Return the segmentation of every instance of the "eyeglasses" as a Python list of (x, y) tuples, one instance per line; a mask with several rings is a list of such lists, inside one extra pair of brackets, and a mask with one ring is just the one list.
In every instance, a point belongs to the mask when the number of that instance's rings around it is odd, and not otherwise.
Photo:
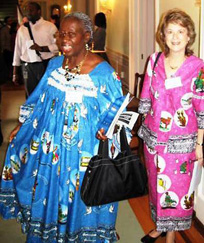
[(67, 37), (72, 38), (76, 36), (76, 33), (72, 32), (60, 31), (59, 33), (59, 37), (62, 38), (63, 37)]

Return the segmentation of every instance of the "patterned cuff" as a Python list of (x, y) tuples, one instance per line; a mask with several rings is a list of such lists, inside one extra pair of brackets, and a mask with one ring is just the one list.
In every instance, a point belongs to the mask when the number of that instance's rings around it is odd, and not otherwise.
[(149, 99), (140, 99), (138, 110), (139, 113), (141, 114), (145, 114), (149, 112), (151, 107), (151, 100)]
[(117, 113), (124, 101), (126, 96), (121, 96), (121, 97), (116, 99), (113, 103), (111, 103), (107, 110), (101, 115), (100, 121), (98, 125), (99, 130), (100, 129), (102, 128), (106, 131), (104, 132), (107, 132), (109, 128)]

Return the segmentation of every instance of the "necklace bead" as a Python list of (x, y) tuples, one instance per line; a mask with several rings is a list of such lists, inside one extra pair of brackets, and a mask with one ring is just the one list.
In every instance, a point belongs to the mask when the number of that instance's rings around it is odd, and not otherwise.
[(80, 74), (81, 70), (81, 69), (88, 54), (88, 51), (87, 51), (82, 61), (77, 65), (73, 68), (69, 68), (69, 59), (67, 58), (65, 65), (65, 78), (68, 80), (66, 81), (70, 81), (76, 74)]

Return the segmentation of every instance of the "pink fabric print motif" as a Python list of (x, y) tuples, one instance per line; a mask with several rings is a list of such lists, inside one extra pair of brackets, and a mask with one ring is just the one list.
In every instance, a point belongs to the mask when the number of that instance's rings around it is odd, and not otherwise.
[(176, 193), (172, 191), (168, 191), (166, 192), (162, 195), (160, 200), (161, 208), (164, 209), (169, 209), (176, 208), (178, 204), (179, 200), (179, 199)]
[(194, 194), (195, 193), (192, 193), (189, 198), (188, 195), (185, 195), (181, 200), (181, 205), (182, 209), (187, 210), (193, 209), (192, 208), (194, 205)]
[(201, 69), (198, 76), (195, 81), (196, 91), (197, 92), (204, 92), (204, 68), (201, 68)]
[(187, 127), (186, 126), (188, 122), (188, 117), (183, 109), (178, 109), (176, 112), (175, 117), (174, 115), (174, 120), (177, 126), (179, 126), (181, 128)]
[(181, 99), (181, 103), (182, 107), (186, 110), (192, 107), (192, 103), (193, 93), (187, 93), (183, 95)]
[(161, 112), (160, 125), (160, 131), (167, 132), (171, 130), (172, 122), (173, 119), (171, 114), (169, 112), (163, 111)]

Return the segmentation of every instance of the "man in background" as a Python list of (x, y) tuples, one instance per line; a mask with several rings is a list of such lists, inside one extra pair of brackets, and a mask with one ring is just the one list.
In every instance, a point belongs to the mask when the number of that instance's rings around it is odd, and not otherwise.
[(54, 36), (57, 31), (56, 26), (50, 22), (45, 20), (41, 16), (41, 8), (39, 4), (35, 2), (29, 2), (28, 7), (28, 13), (27, 17), (29, 21), (20, 27), (18, 30), (16, 38), (14, 54), (13, 63), (13, 82), (18, 85), (19, 81), (19, 67), (21, 66), (26, 91), (26, 95), (29, 96), (35, 88), (43, 75), (47, 66), (49, 59), (58, 54), (58, 48), (55, 42), (55, 38)]
[(5, 27), (4, 25), (1, 30), (1, 36), (0, 34), (1, 40), (1, 51), (3, 55), (3, 60), (7, 69), (7, 74), (8, 78), (11, 78), (12, 68), (13, 50), (12, 51), (11, 38), (10, 30), (11, 28), (12, 20), (10, 16), (8, 16), (4, 18)]

